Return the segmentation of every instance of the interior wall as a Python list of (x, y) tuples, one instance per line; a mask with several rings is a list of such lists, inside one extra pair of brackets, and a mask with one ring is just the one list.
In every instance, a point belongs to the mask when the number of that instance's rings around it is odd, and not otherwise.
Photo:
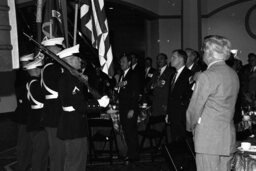
[(159, 19), (159, 52), (162, 53), (166, 53), (168, 57), (169, 55), (170, 57), (171, 53), (173, 50), (181, 48), (181, 20), (180, 18), (172, 19), (168, 18), (170, 19)]
[[(256, 43), (256, 39), (252, 38), (247, 32), (245, 26), (245, 17), (248, 10), (254, 5), (256, 5), (255, 1), (248, 1), (248, 2), (235, 5), (219, 12), (214, 15), (207, 18), (203, 18), (202, 21), (202, 37), (203, 37), (207, 35), (216, 34), (222, 35), (226, 37), (231, 40), (232, 46), (232, 48), (237, 49), (239, 49), (239, 56), (243, 63), (247, 63), (247, 55), (252, 52), (256, 54), (256, 49), (255, 47)], [(250, 28), (256, 35), (256, 7), (250, 18)]]
[(155, 68), (156, 66), (156, 54), (160, 53), (159, 52), (159, 42), (158, 44), (159, 36), (159, 21), (157, 20), (147, 20), (145, 21), (146, 33), (146, 55), (144, 56), (152, 58), (152, 64)]
[(126, 53), (135, 52), (140, 56), (144, 58), (146, 49), (146, 40), (145, 25), (144, 20), (138, 20), (134, 21), (130, 20), (129, 21), (125, 20), (117, 20), (110, 22), (109, 21), (110, 34), (113, 52), (114, 58), (117, 64), (119, 60), (121, 55), (125, 52)]

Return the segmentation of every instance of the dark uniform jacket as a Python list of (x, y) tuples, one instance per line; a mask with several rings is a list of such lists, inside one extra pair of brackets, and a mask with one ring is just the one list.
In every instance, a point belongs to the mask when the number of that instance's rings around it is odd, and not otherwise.
[(15, 88), (17, 100), (17, 107), (15, 111), (15, 115), (14, 120), (15, 121), (20, 124), (27, 124), (27, 117), (30, 110), (30, 106), (27, 97), (27, 92), (26, 85), (29, 80), (29, 76), (28, 76), (27, 72), (20, 70), (17, 73), (15, 85)]
[(42, 125), (46, 127), (57, 127), (59, 120), (61, 112), (61, 106), (60, 102), (58, 98), (59, 94), (58, 89), (59, 80), (61, 76), (62, 72), (62, 70), (60, 66), (54, 63), (47, 63), (44, 67), (42, 71), (41, 78), (41, 83), (44, 91), (45, 97), (45, 98), (42, 121)]
[(97, 101), (95, 100), (87, 101), (86, 97), (84, 97), (84, 92), (83, 83), (81, 83), (78, 79), (73, 76), (67, 71), (65, 71), (62, 76), (59, 83), (59, 98), (61, 102), (62, 108), (62, 110), (59, 124), (57, 132), (57, 136), (61, 139), (65, 140), (68, 139), (72, 139), (85, 137), (88, 135), (87, 132), (88, 131), (87, 118), (86, 113), (87, 115), (88, 110), (91, 106), (98, 107), (99, 105)]
[(44, 128), (40, 126), (40, 122), (42, 114), (42, 110), (44, 105), (43, 103), (44, 99), (44, 94), (42, 93), (42, 89), (40, 84), (40, 80), (37, 78), (32, 78), (30, 82), (27, 83), (27, 87), (28, 91), (27, 92), (27, 96), (29, 100), (29, 105), (31, 109), (28, 115), (28, 119), (27, 130), (30, 131), (42, 130)]

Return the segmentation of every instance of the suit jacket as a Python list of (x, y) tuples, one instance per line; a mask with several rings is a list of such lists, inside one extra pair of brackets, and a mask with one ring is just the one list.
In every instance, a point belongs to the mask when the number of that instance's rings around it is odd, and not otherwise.
[(144, 78), (145, 74), (144, 68), (141, 64), (137, 63), (137, 64), (134, 68), (134, 69), (131, 68), (133, 72), (137, 74), (139, 76), (139, 80), (137, 81), (139, 81), (140, 89), (140, 94), (144, 93), (143, 92), (143, 90), (145, 83), (145, 76)]
[(126, 75), (122, 80), (125, 84), (125, 86), (121, 87), (118, 95), (119, 101), (119, 108), (121, 117), (126, 117), (129, 110), (134, 110), (137, 115), (138, 113), (138, 101), (141, 87), (140, 80), (139, 82), (140, 78), (135, 72), (133, 72), (130, 68)]
[(190, 70), (194, 73), (201, 71), (201, 68), (198, 63), (194, 63), (194, 64)]
[(146, 71), (145, 74), (145, 85), (147, 85), (149, 83), (153, 76), (156, 71), (156, 69), (151, 67), (150, 68), (146, 76)]
[[(159, 72), (155, 72), (150, 82), (149, 81), (148, 89), (151, 89), (152, 91), (152, 115), (156, 116), (157, 115), (166, 115), (167, 104), (168, 100), (168, 96), (171, 79), (175, 72), (174, 68), (166, 67), (165, 71), (159, 77)], [(161, 86), (157, 85), (157, 82), (162, 82)]]
[(195, 151), (198, 153), (202, 153), (218, 155), (230, 155), (235, 149), (235, 130), (233, 122), (233, 118), (235, 107), (235, 105), (239, 89), (239, 80), (237, 75), (235, 71), (231, 68), (226, 65), (224, 61), (215, 63), (201, 74), (196, 82), (195, 89), (192, 96), (186, 115), (187, 119), (187, 130), (192, 130), (194, 134)]
[(171, 89), (172, 84), (170, 86), (167, 109), (168, 118), (171, 124), (173, 133), (173, 138), (181, 137), (185, 137), (186, 123), (186, 110), (192, 93), (191, 86), (189, 83), (189, 79), (192, 75), (192, 71), (191, 71), (186, 67), (184, 67), (184, 68), (177, 79), (174, 85), (173, 89)]
[(242, 97), (242, 101), (243, 105), (249, 105), (256, 96), (256, 71), (252, 71), (252, 67), (251, 66), (247, 64), (241, 70), (239, 74), (240, 74), (240, 78), (241, 88), (240, 87)]

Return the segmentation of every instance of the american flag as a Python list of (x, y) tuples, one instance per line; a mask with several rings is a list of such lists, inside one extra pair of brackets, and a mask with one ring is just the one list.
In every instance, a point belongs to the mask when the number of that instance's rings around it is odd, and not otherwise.
[(81, 1), (80, 12), (81, 26), (81, 30), (86, 37), (91, 40), (92, 46), (97, 49), (98, 49), (98, 53), (100, 64), (102, 68), (102, 71), (110, 76), (113, 76), (113, 57), (112, 50), (109, 39), (109, 33), (108, 24), (105, 12), (104, 5), (104, 0), (83, 0)]

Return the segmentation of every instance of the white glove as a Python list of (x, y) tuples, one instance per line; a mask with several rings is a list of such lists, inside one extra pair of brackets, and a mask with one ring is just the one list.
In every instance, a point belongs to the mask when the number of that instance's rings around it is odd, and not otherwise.
[(98, 100), (99, 105), (102, 107), (107, 107), (110, 101), (109, 97), (105, 95), (106, 96), (103, 96), (99, 99)]

